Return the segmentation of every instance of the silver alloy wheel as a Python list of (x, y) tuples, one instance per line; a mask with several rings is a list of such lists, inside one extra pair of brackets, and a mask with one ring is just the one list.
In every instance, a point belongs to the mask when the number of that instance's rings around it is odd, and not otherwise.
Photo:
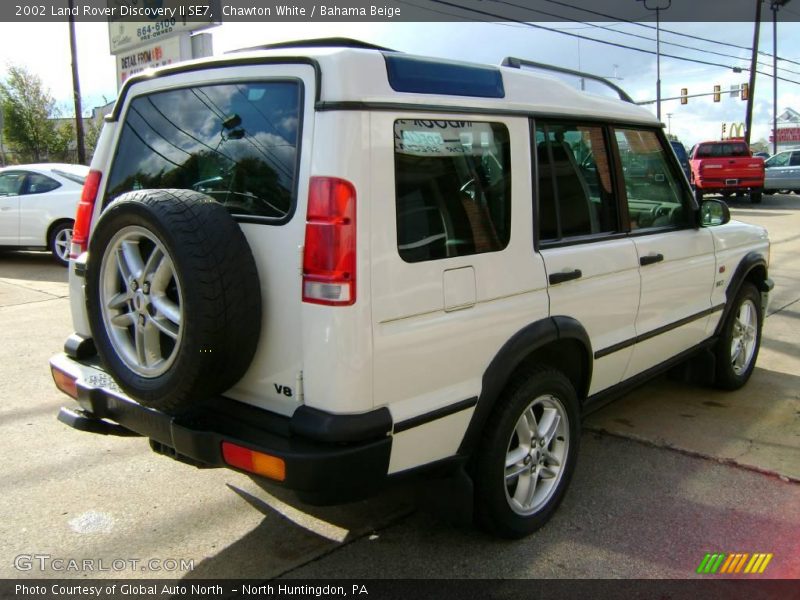
[(734, 373), (738, 376), (745, 372), (749, 367), (752, 361), (756, 347), (757, 309), (751, 299), (745, 299), (740, 306), (734, 321), (731, 333), (731, 363)]
[(56, 254), (59, 259), (65, 262), (69, 261), (70, 248), (72, 240), (72, 236), (73, 232), (72, 228), (64, 228), (57, 232), (54, 238), (54, 249)]
[(178, 352), (183, 331), (184, 313), (181, 284), (170, 256), (161, 242), (147, 229), (137, 226), (129, 226), (118, 231), (110, 241), (103, 256), (100, 271), (100, 300), (103, 322), (114, 350), (127, 367), (139, 376), (153, 378), (162, 375), (173, 363)]
[(569, 422), (566, 411), (560, 399), (550, 394), (537, 397), (522, 413), (509, 440), (506, 454), (505, 469), (505, 486), (506, 498), (512, 510), (518, 514), (526, 516), (536, 513), (549, 502), (554, 494), (563, 475), (569, 448)]

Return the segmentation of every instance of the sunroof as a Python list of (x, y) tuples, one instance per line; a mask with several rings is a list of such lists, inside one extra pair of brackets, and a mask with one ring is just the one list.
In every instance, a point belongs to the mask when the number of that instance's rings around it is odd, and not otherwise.
[(386, 53), (385, 57), (389, 82), (393, 90), (400, 92), (494, 98), (503, 98), (505, 94), (501, 72), (493, 67), (461, 64)]

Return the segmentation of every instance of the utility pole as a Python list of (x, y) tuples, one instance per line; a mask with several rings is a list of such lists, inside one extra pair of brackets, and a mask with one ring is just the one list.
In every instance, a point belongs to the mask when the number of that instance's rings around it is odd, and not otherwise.
[(790, 0), (772, 0), (771, 5), (771, 9), (773, 13), (773, 129), (773, 154), (778, 153), (777, 144), (778, 146), (777, 123), (778, 97), (777, 90), (778, 85), (777, 66), (777, 15), (779, 8), (787, 4)]
[(758, 50), (761, 19), (761, 10), (762, 0), (756, 0), (756, 11), (754, 27), (753, 46), (752, 51), (749, 82), (745, 124), (745, 141), (749, 146), (751, 138), (753, 103), (754, 101)]
[(657, 46), (657, 72), (656, 93), (657, 115), (658, 120), (661, 121), (661, 88), (660, 65), (660, 11), (670, 9), (672, 0), (667, 0), (666, 6), (662, 7), (656, 0), (656, 4), (654, 7), (648, 6), (648, 0), (636, 0), (642, 2), (646, 10), (655, 10), (656, 14)]
[(68, 0), (69, 12), (69, 24), (72, 78), (73, 82), (73, 90), (75, 117), (75, 123), (77, 143), (78, 164), (86, 164), (86, 158), (84, 140), (84, 133), (82, 119), (82, 111), (76, 47), (75, 24), (73, 13), (73, 0)]

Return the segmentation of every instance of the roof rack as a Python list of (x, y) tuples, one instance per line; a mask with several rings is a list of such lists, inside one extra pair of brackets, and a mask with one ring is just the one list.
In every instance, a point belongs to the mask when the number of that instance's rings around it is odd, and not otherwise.
[(342, 37), (328, 37), (324, 38), (318, 38), (280, 42), (233, 50), (232, 52), (239, 52), (293, 48), (313, 48), (328, 47), (349, 48), (377, 50), (387, 52), (398, 52), (393, 49), (350, 38)]
[(506, 57), (500, 65), (520, 69), (524, 66), (549, 71), (565, 74), (592, 80), (605, 85), (610, 88), (618, 94), (620, 99), (633, 104), (634, 100), (621, 88), (607, 79), (596, 75), (580, 71), (514, 57)]

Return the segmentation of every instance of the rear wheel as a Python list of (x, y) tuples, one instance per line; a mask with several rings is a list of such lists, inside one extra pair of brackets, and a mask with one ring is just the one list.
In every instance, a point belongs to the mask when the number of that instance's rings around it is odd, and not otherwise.
[(716, 362), (716, 373), (715, 384), (720, 388), (732, 390), (742, 387), (750, 378), (756, 362), (759, 350), (763, 320), (761, 308), (761, 295), (752, 283), (744, 282), (737, 294), (722, 329), (720, 337), (715, 348)]
[(547, 522), (562, 500), (574, 469), (579, 443), (579, 413), (577, 397), (570, 381), (560, 372), (551, 368), (539, 367), (525, 372), (512, 381), (488, 423), (475, 460), (476, 513), (480, 524), (493, 533), (508, 538), (518, 538), (533, 532)]
[(50, 250), (57, 261), (64, 266), (68, 266), (69, 260), (70, 249), (72, 238), (73, 224), (70, 220), (55, 225), (50, 233), (48, 244)]
[(753, 204), (760, 204), (762, 200), (762, 192), (763, 191), (760, 190), (756, 191), (751, 191), (750, 194), (750, 202)]

